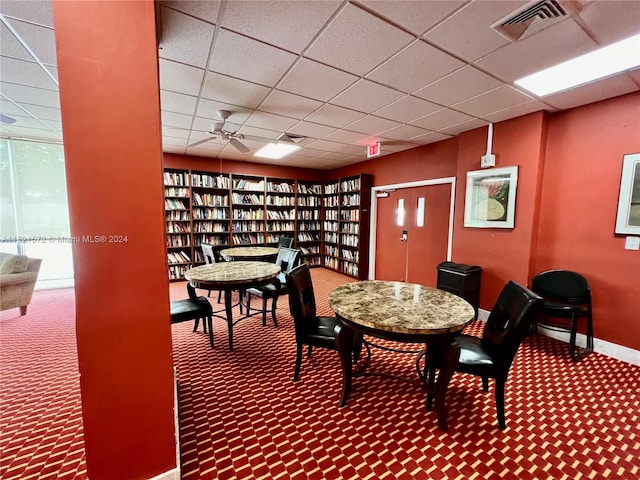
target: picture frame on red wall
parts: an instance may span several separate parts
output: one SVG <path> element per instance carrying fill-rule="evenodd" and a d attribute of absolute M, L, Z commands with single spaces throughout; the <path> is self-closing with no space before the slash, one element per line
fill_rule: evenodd
<path fill-rule="evenodd" d="M 615 229 L 615 234 L 624 235 L 640 235 L 640 153 L 624 154 L 621 177 L 619 196 Z"/>
<path fill-rule="evenodd" d="M 518 172 L 518 166 L 505 167 L 488 169 L 467 172 L 464 221 L 464 227 L 485 228 L 514 228 L 516 195 Z"/>

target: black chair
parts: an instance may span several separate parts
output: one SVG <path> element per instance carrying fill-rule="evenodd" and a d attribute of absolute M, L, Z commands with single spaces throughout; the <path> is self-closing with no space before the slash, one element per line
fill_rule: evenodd
<path fill-rule="evenodd" d="M 274 325 L 278 327 L 276 316 L 277 301 L 279 296 L 287 294 L 288 290 L 285 277 L 286 273 L 290 272 L 297 265 L 299 258 L 300 250 L 283 247 L 278 249 L 278 254 L 275 263 L 281 267 L 281 272 L 273 283 L 266 284 L 258 287 L 253 287 L 246 290 L 247 302 L 247 311 L 251 312 L 251 296 L 257 296 L 262 298 L 262 323 L 266 326 L 267 304 L 267 300 L 271 298 L 271 312 Z"/>
<path fill-rule="evenodd" d="M 203 321 L 203 328 L 204 332 L 209 334 L 210 347 L 214 348 L 213 329 L 212 321 L 213 311 L 212 307 L 206 297 L 196 295 L 195 288 L 187 283 L 187 289 L 189 298 L 170 302 L 170 306 L 171 324 L 178 323 L 191 320 L 195 320 L 193 332 L 196 332 L 201 318 Z"/>
<path fill-rule="evenodd" d="M 293 381 L 298 382 L 301 367 L 303 346 L 307 345 L 307 356 L 311 357 L 313 346 L 337 351 L 335 337 L 342 327 L 337 318 L 317 316 L 315 299 L 313 286 L 309 268 L 305 263 L 295 268 L 285 276 L 289 295 L 290 312 L 294 321 L 296 341 L 296 360 Z"/>
<path fill-rule="evenodd" d="M 566 270 L 550 270 L 538 274 L 532 278 L 532 290 L 544 298 L 542 313 L 535 322 L 534 329 L 539 324 L 556 331 L 570 331 L 569 349 L 570 357 L 573 361 L 578 361 L 585 357 L 593 351 L 593 326 L 591 292 L 589 284 L 585 277 L 578 273 Z M 586 318 L 586 348 L 580 348 L 576 346 L 576 335 L 580 318 Z M 569 325 L 560 320 L 554 323 L 554 319 L 568 319 Z"/>
<path fill-rule="evenodd" d="M 482 338 L 461 334 L 455 338 L 460 348 L 459 362 L 456 371 L 482 377 L 483 391 L 488 391 L 488 378 L 495 378 L 495 398 L 498 422 L 500 429 L 506 428 L 504 401 L 505 385 L 512 362 L 521 343 L 526 337 L 536 316 L 542 305 L 542 298 L 527 288 L 513 281 L 509 281 L 500 294 L 484 327 Z M 435 380 L 435 371 L 440 363 L 439 352 L 427 351 L 427 376 L 430 387 L 433 388 Z M 433 395 L 429 393 L 427 399 L 428 410 L 432 407 Z"/>
<path fill-rule="evenodd" d="M 288 237 L 279 237 L 277 247 L 280 248 L 280 247 L 291 248 L 293 247 L 293 240 L 295 239 Z"/>
<path fill-rule="evenodd" d="M 224 260 L 220 253 L 220 247 L 215 246 L 210 244 L 203 243 L 201 246 L 203 256 L 206 264 L 210 264 L 217 263 L 224 261 Z M 218 291 L 218 303 L 222 302 L 221 301 L 222 291 Z M 210 297 L 211 291 L 212 290 L 208 290 L 207 296 Z"/>

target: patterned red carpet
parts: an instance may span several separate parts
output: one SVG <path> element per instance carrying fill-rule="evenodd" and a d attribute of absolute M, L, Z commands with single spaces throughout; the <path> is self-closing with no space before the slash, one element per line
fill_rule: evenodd
<path fill-rule="evenodd" d="M 278 309 L 279 327 L 262 327 L 259 316 L 244 320 L 235 327 L 235 350 L 227 349 L 226 325 L 219 319 L 214 320 L 215 350 L 211 350 L 203 332 L 191 333 L 192 323 L 173 325 L 174 354 L 179 380 L 181 463 L 183 479 L 583 479 L 591 478 L 634 479 L 640 478 L 640 368 L 595 353 L 576 365 L 569 360 L 565 344 L 538 335 L 528 339 L 519 352 L 507 388 L 507 430 L 498 431 L 492 392 L 482 392 L 479 379 L 459 374 L 455 375 L 448 392 L 449 433 L 437 430 L 435 413 L 425 411 L 425 395 L 419 386 L 400 380 L 375 377 L 356 378 L 347 407 L 338 407 L 341 380 L 336 352 L 316 350 L 312 359 L 304 359 L 299 383 L 292 382 L 295 347 L 287 300 L 282 298 Z M 1 312 L 0 445 L 2 450 L 1 479 L 86 479 L 73 328 L 73 299 L 71 290 L 37 292 L 27 317 L 20 318 L 14 311 Z M 415 378 L 414 356 L 377 350 L 373 351 L 372 368 Z M 332 288 L 350 279 L 321 268 L 311 270 L 321 313 L 331 314 L 326 298 Z M 186 297 L 184 283 L 170 285 L 173 299 Z M 480 333 L 480 324 L 471 326 L 469 332 Z M 217 296 L 212 293 L 211 300 L 215 308 Z"/>

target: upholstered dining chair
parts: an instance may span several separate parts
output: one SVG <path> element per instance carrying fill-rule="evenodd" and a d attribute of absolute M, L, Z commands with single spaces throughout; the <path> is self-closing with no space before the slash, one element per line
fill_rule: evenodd
<path fill-rule="evenodd" d="M 210 244 L 203 243 L 201 246 L 203 256 L 206 264 L 210 264 L 217 263 L 224 261 L 220 253 L 220 247 L 215 246 Z M 222 302 L 221 301 L 222 291 L 218 291 L 218 303 Z M 210 297 L 211 291 L 212 290 L 208 290 L 207 296 Z"/>
<path fill-rule="evenodd" d="M 275 263 L 281 267 L 281 272 L 274 283 L 267 284 L 257 287 L 253 287 L 246 290 L 247 302 L 247 310 L 251 312 L 251 297 L 256 296 L 262 298 L 262 323 L 266 326 L 267 306 L 267 301 L 271 298 L 271 312 L 274 325 L 278 326 L 276 317 L 277 301 L 279 296 L 286 295 L 288 292 L 285 275 L 289 272 L 297 265 L 301 250 L 284 247 L 279 247 L 278 254 Z"/>
<path fill-rule="evenodd" d="M 294 239 L 290 237 L 280 237 L 278 240 L 277 248 L 283 247 L 288 248 L 292 248 Z"/>
<path fill-rule="evenodd" d="M 506 429 L 505 410 L 505 386 L 512 362 L 521 343 L 526 337 L 537 314 L 542 306 L 542 298 L 527 288 L 514 281 L 509 281 L 502 290 L 485 324 L 481 338 L 462 334 L 456 337 L 456 341 L 460 347 L 460 353 L 457 371 L 481 377 L 483 390 L 488 392 L 488 378 L 495 378 L 495 399 L 499 429 Z M 439 352 L 428 351 L 426 367 L 429 385 L 433 388 L 435 381 L 435 372 L 440 363 Z M 427 406 L 430 411 L 432 406 L 433 396 L 430 392 L 427 397 Z"/>
<path fill-rule="evenodd" d="M 199 322 L 202 318 L 204 332 L 209 334 L 210 347 L 214 348 L 213 329 L 212 321 L 213 311 L 212 307 L 207 298 L 197 295 L 194 288 L 187 282 L 187 290 L 189 298 L 170 302 L 170 306 L 171 324 L 179 323 L 184 321 L 195 320 L 194 324 L 193 333 L 198 330 Z"/>
<path fill-rule="evenodd" d="M 581 360 L 593 351 L 593 326 L 591 292 L 589 284 L 584 275 L 568 270 L 550 270 L 535 275 L 532 280 L 532 290 L 544 298 L 542 313 L 536 320 L 534 327 L 540 324 L 552 330 L 570 332 L 569 350 L 570 358 L 576 362 Z M 585 318 L 586 324 L 586 344 L 585 348 L 576 347 L 576 337 L 580 318 Z M 566 319 L 557 321 L 552 319 Z M 567 318 L 570 324 L 566 325 Z"/>
<path fill-rule="evenodd" d="M 311 358 L 313 346 L 337 351 L 335 340 L 336 329 L 343 328 L 336 317 L 317 316 L 314 291 L 309 266 L 303 263 L 285 275 L 288 292 L 290 311 L 294 321 L 296 344 L 296 357 L 293 381 L 297 382 L 299 378 L 302 360 L 303 347 L 307 345 L 307 356 Z"/>

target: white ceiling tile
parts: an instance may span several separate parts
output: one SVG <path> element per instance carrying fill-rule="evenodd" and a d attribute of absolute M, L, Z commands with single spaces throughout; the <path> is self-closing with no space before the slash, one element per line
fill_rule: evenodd
<path fill-rule="evenodd" d="M 348 160 L 352 158 L 352 155 L 350 154 L 341 153 L 337 152 L 328 152 L 321 155 L 321 159 L 325 159 L 335 161 L 343 161 Z"/>
<path fill-rule="evenodd" d="M 412 36 L 396 28 L 351 4 L 347 4 L 333 20 L 305 53 L 305 56 L 352 73 L 363 75 L 412 41 Z"/>
<path fill-rule="evenodd" d="M 25 111 L 10 101 L 6 100 L 2 97 L 0 97 L 0 113 L 11 116 L 15 115 L 24 116 L 31 116 L 27 113 Z"/>
<path fill-rule="evenodd" d="M 201 68 L 206 68 L 209 51 L 213 37 L 214 26 L 203 21 L 169 8 L 161 8 L 161 35 L 159 45 L 159 57 L 166 59 Z M 184 35 L 185 30 L 189 32 L 193 37 Z M 194 42 L 191 38 L 199 39 Z"/>
<path fill-rule="evenodd" d="M 363 112 L 370 113 L 399 99 L 404 96 L 404 93 L 378 84 L 368 80 L 362 79 L 354 84 L 342 93 L 331 100 L 331 103 Z"/>
<path fill-rule="evenodd" d="M 10 99 L 18 103 L 28 105 L 40 105 L 52 108 L 60 109 L 59 94 L 57 90 L 53 90 L 37 88 L 9 83 L 5 82 L 4 79 L 0 84 L 0 91 Z"/>
<path fill-rule="evenodd" d="M 279 89 L 311 98 L 322 101 L 327 101 L 341 92 L 356 81 L 358 77 L 307 59 L 301 59 L 277 86 Z"/>
<path fill-rule="evenodd" d="M 231 114 L 227 120 L 227 123 L 238 125 L 242 125 L 249 117 L 253 113 L 251 109 L 241 107 L 222 102 L 201 98 L 197 105 L 196 112 L 197 117 L 201 117 L 210 123 L 220 121 L 220 118 L 217 112 L 221 110 L 229 111 Z"/>
<path fill-rule="evenodd" d="M 441 107 L 432 103 L 413 96 L 405 96 L 405 97 L 375 112 L 375 115 L 397 121 L 403 123 L 407 123 L 415 119 L 440 109 Z"/>
<path fill-rule="evenodd" d="M 599 44 L 603 46 L 628 37 L 640 32 L 640 3 L 636 0 L 608 0 L 588 3 L 579 13 L 579 17 L 583 19 L 589 29 L 594 35 Z"/>
<path fill-rule="evenodd" d="M 565 19 L 538 33 L 524 39 L 516 43 L 507 45 L 477 61 L 476 65 L 495 76 L 505 81 L 510 82 L 567 60 L 595 49 L 596 45 L 582 29 L 572 19 Z"/>
<path fill-rule="evenodd" d="M 4 23 L 0 23 L 0 38 L 3 40 L 0 43 L 0 55 L 7 57 L 15 58 L 28 61 L 34 61 L 33 57 L 6 26 Z M 16 22 L 14 19 L 12 22 Z"/>
<path fill-rule="evenodd" d="M 195 96 L 199 94 L 205 71 L 195 67 L 185 65 L 168 60 L 163 59 L 159 59 L 159 68 L 160 84 L 162 89 Z"/>
<path fill-rule="evenodd" d="M 489 122 L 479 119 L 472 119 L 462 123 L 444 128 L 438 131 L 439 133 L 443 133 L 454 136 L 466 131 L 481 127 L 488 124 Z"/>
<path fill-rule="evenodd" d="M 166 144 L 163 143 L 162 149 L 163 153 L 167 153 L 178 154 L 182 155 L 186 154 L 185 148 L 177 146 Z"/>
<path fill-rule="evenodd" d="M 197 101 L 197 96 L 191 96 L 164 90 L 160 90 L 161 102 L 161 106 L 163 110 L 178 113 L 189 115 L 194 115 Z"/>
<path fill-rule="evenodd" d="M 473 116 L 480 117 L 501 110 L 515 106 L 532 100 L 532 98 L 507 85 L 504 85 L 495 89 L 451 106 L 455 109 Z"/>
<path fill-rule="evenodd" d="M 374 80 L 407 93 L 412 92 L 463 66 L 463 62 L 443 52 L 421 40 L 417 41 L 369 74 L 367 78 Z"/>
<path fill-rule="evenodd" d="M 444 108 L 435 112 L 413 121 L 412 124 L 431 130 L 439 130 L 474 118 L 463 113 L 452 110 L 448 108 Z"/>
<path fill-rule="evenodd" d="M 286 92 L 278 90 L 273 90 L 260 106 L 260 110 L 272 113 L 277 113 L 294 118 L 302 119 L 324 104 L 319 101 L 296 95 Z"/>
<path fill-rule="evenodd" d="M 191 129 L 193 131 L 205 132 L 209 132 L 213 130 L 213 126 L 212 124 L 216 121 L 210 118 L 195 117 L 192 124 Z M 234 125 L 229 122 L 225 122 L 225 130 L 231 131 L 235 131 L 238 127 Z"/>
<path fill-rule="evenodd" d="M 53 12 L 51 0 L 32 0 L 28 1 L 20 0 L 2 0 L 1 5 L 3 15 L 25 20 L 29 22 L 53 28 Z"/>
<path fill-rule="evenodd" d="M 465 66 L 434 82 L 429 85 L 414 92 L 413 95 L 432 101 L 439 103 L 444 106 L 448 106 L 479 94 L 493 89 L 501 85 L 500 81 L 486 74 L 471 66 Z"/>
<path fill-rule="evenodd" d="M 19 83 L 32 87 L 53 90 L 58 90 L 57 84 L 54 81 L 39 64 L 32 62 L 6 57 L 0 57 L 0 70 L 2 73 L 2 82 Z"/>
<path fill-rule="evenodd" d="M 618 74 L 600 81 L 581 86 L 561 93 L 544 97 L 544 101 L 560 109 L 567 109 L 625 94 L 640 90 L 640 89 L 626 74 Z"/>
<path fill-rule="evenodd" d="M 52 129 L 58 132 L 62 133 L 62 122 L 60 121 L 48 120 L 44 120 L 40 119 L 40 121 L 48 126 Z"/>
<path fill-rule="evenodd" d="M 49 27 L 41 26 L 15 20 L 11 20 L 10 23 L 22 39 L 31 49 L 40 61 L 49 65 L 57 65 L 56 51 L 55 34 L 53 28 Z"/>
<path fill-rule="evenodd" d="M 162 124 L 170 127 L 179 128 L 183 128 L 187 129 L 191 127 L 191 124 L 193 117 L 189 115 L 185 115 L 177 113 L 162 111 L 161 114 L 162 120 Z"/>
<path fill-rule="evenodd" d="M 295 152 L 296 155 L 298 156 L 310 158 L 317 158 L 321 156 L 323 154 L 327 152 L 323 150 L 320 150 L 308 147 L 304 147 L 304 148 Z"/>
<path fill-rule="evenodd" d="M 330 152 L 338 151 L 338 149 L 344 146 L 344 144 L 336 142 L 325 140 L 317 140 L 309 144 L 309 147 L 314 149 L 323 151 L 323 153 Z"/>
<path fill-rule="evenodd" d="M 406 140 L 429 132 L 425 129 L 410 125 L 400 125 L 402 126 L 395 127 L 389 130 L 382 132 L 381 134 L 390 139 L 399 140 Z"/>
<path fill-rule="evenodd" d="M 250 136 L 255 137 L 260 137 L 264 139 L 272 140 L 276 140 L 283 132 L 279 131 L 243 125 L 238 132 L 248 137 Z"/>
<path fill-rule="evenodd" d="M 188 140 L 190 131 L 187 129 L 182 129 L 162 126 L 162 132 L 163 138 L 170 138 L 176 140 Z"/>
<path fill-rule="evenodd" d="M 10 130 L 14 136 L 18 137 L 31 139 L 36 140 L 43 140 L 59 142 L 62 140 L 62 134 L 53 130 L 49 129 L 42 125 L 39 125 L 43 128 L 35 128 L 16 126 L 16 124 L 11 124 Z"/>
<path fill-rule="evenodd" d="M 205 1 L 199 0 L 174 0 L 170 1 L 162 0 L 161 5 L 180 11 L 213 24 L 216 23 L 221 3 L 221 0 L 209 0 Z"/>
<path fill-rule="evenodd" d="M 414 148 L 419 145 L 417 143 L 405 141 L 391 141 L 387 142 L 383 142 L 381 145 L 381 150 L 383 155 L 402 151 Z"/>
<path fill-rule="evenodd" d="M 162 143 L 163 147 L 166 146 L 180 147 L 185 148 L 187 145 L 187 139 L 182 139 L 174 137 L 163 136 L 162 139 Z"/>
<path fill-rule="evenodd" d="M 342 143 L 355 144 L 363 141 L 370 137 L 366 134 L 353 132 L 346 130 L 339 130 L 335 132 L 325 136 L 322 138 L 325 140 Z"/>
<path fill-rule="evenodd" d="M 239 78 L 270 87 L 275 85 L 296 60 L 297 56 L 285 51 L 223 29 L 219 33 L 213 53 L 213 58 L 209 70 Z"/>
<path fill-rule="evenodd" d="M 526 4 L 529 0 L 521 1 L 503 0 L 499 1 L 473 1 L 463 7 L 446 20 L 427 33 L 424 38 L 431 43 L 440 47 L 458 57 L 468 61 L 472 61 L 485 55 L 500 47 L 509 43 L 504 37 L 491 29 L 490 25 Z"/>
<path fill-rule="evenodd" d="M 423 145 L 433 143 L 450 138 L 453 136 L 440 132 L 430 132 L 423 135 L 414 138 L 411 140 Z"/>
<path fill-rule="evenodd" d="M 554 110 L 538 100 L 532 100 L 532 101 L 499 111 L 483 116 L 484 119 L 492 123 L 495 123 L 509 119 L 529 114 L 537 111 L 546 110 Z"/>
<path fill-rule="evenodd" d="M 255 111 L 246 122 L 246 125 L 255 127 L 268 129 L 270 130 L 286 132 L 291 127 L 298 123 L 298 120 L 292 118 L 265 112 Z"/>
<path fill-rule="evenodd" d="M 398 125 L 398 123 L 387 119 L 385 119 L 371 115 L 368 115 L 347 126 L 347 129 L 358 132 L 365 133 L 369 135 L 375 135 L 381 132 L 386 131 Z"/>
<path fill-rule="evenodd" d="M 375 11 L 381 16 L 386 18 L 418 35 L 422 34 L 463 5 L 465 1 L 450 0 L 446 1 L 418 1 L 396 0 L 363 0 L 360 2 L 367 7 Z"/>
<path fill-rule="evenodd" d="M 43 106 L 36 105 L 18 104 L 30 114 L 40 119 L 45 120 L 52 120 L 57 122 L 61 122 L 61 113 L 59 108 L 54 108 Z"/>
<path fill-rule="evenodd" d="M 339 7 L 340 3 L 333 1 L 313 1 L 305 2 L 303 8 L 298 0 L 292 1 L 281 0 L 277 1 L 233 1 L 227 3 L 222 21 L 222 26 L 234 31 L 254 38 L 258 38 L 267 43 L 297 53 L 302 52 L 313 38 Z"/>
<path fill-rule="evenodd" d="M 334 105 L 326 104 L 304 119 L 308 121 L 333 127 L 341 128 L 365 116 L 366 114 Z"/>
<path fill-rule="evenodd" d="M 205 86 L 201 95 L 205 98 L 252 109 L 257 107 L 264 99 L 270 91 L 269 88 L 263 86 L 211 72 L 207 72 Z"/>
<path fill-rule="evenodd" d="M 291 133 L 301 135 L 312 138 L 321 138 L 334 132 L 338 129 L 322 125 L 321 125 L 306 121 L 303 121 L 298 123 L 294 126 L 289 129 L 287 133 Z"/>

